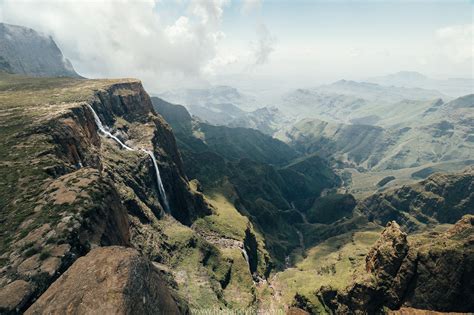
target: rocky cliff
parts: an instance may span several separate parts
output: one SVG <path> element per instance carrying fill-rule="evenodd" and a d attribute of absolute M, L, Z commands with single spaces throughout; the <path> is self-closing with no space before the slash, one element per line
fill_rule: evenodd
<path fill-rule="evenodd" d="M 32 29 L 20 26 L 0 23 L 0 71 L 42 77 L 80 77 L 75 71 L 69 60 L 64 57 L 61 51 L 51 37 L 39 33 Z"/>
<path fill-rule="evenodd" d="M 474 226 L 474 219 L 473 215 L 467 215 L 445 232 L 429 232 L 407 236 L 394 221 L 388 223 L 380 238 L 366 256 L 366 273 L 361 273 L 355 281 L 341 292 L 327 287 L 322 288 L 317 294 L 320 300 L 325 306 L 327 311 L 338 314 L 345 314 L 350 311 L 356 314 L 376 313 L 380 312 L 385 308 L 396 310 L 401 307 L 448 312 L 472 312 L 474 308 L 473 299 L 474 248 L 473 244 Z"/>
<path fill-rule="evenodd" d="M 427 225 L 435 225 L 441 223 L 454 223 L 466 214 L 474 214 L 474 168 L 468 168 L 463 173 L 449 174 L 435 174 L 420 182 L 391 189 L 381 193 L 377 193 L 360 202 L 355 209 L 368 216 L 369 220 L 374 221 L 383 225 L 390 221 L 395 220 L 401 224 L 406 230 L 416 230 L 424 227 Z"/>
<path fill-rule="evenodd" d="M 150 100 L 138 80 L 119 80 L 34 79 L 2 74 L 0 91 L 2 118 L 2 136 L 0 141 L 1 181 L 0 202 L 2 230 L 0 235 L 1 243 L 0 295 L 15 298 L 1 299 L 0 311 L 4 313 L 23 311 L 60 275 L 79 257 L 84 255 L 94 247 L 114 245 L 133 246 L 149 257 L 156 259 L 166 246 L 165 237 L 157 229 L 155 222 L 167 215 L 186 225 L 211 211 L 203 196 L 191 188 L 183 171 L 182 163 L 171 129 L 164 120 L 153 111 Z M 100 135 L 91 108 L 95 110 L 105 126 L 131 147 L 152 150 L 156 158 L 170 207 L 170 213 L 166 213 L 158 187 L 153 162 L 145 152 L 124 150 L 113 140 Z"/>

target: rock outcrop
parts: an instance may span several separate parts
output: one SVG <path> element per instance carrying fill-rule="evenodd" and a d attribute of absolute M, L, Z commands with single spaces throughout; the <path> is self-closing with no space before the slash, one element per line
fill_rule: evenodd
<path fill-rule="evenodd" d="M 61 51 L 51 37 L 39 33 L 32 29 L 20 26 L 0 23 L 0 71 L 40 77 L 73 77 L 78 78 L 80 77 L 75 71 L 70 61 L 63 56 Z"/>
<path fill-rule="evenodd" d="M 159 273 L 151 263 L 143 257 L 134 249 L 114 246 L 98 248 L 91 251 L 85 256 L 80 258 L 60 277 L 46 291 L 24 314 L 174 314 L 185 313 L 185 309 L 180 309 Z"/>
<path fill-rule="evenodd" d="M 474 214 L 474 168 L 469 168 L 462 173 L 450 174 L 435 174 L 424 180 L 417 183 L 396 188 L 380 193 L 375 194 L 362 201 L 357 205 L 356 210 L 361 212 L 367 216 L 370 220 L 383 225 L 390 221 L 395 220 L 406 230 L 412 231 L 421 229 L 427 225 L 433 225 L 441 223 L 454 223 L 460 219 L 464 214 Z"/>
<path fill-rule="evenodd" d="M 395 222 L 389 222 L 382 235 L 366 257 L 366 275 L 362 275 L 355 282 L 342 292 L 325 287 L 318 292 L 319 299 L 326 307 L 328 311 L 338 314 L 343 314 L 349 312 L 358 314 L 375 313 L 380 312 L 384 307 L 394 310 L 404 307 L 445 312 L 472 312 L 474 308 L 473 280 L 474 268 L 474 216 L 466 215 L 450 229 L 444 233 L 432 232 L 417 234 L 408 237 Z"/>

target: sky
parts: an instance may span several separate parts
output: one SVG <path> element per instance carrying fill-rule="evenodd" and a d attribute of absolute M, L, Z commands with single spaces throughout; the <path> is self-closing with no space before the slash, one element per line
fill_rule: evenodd
<path fill-rule="evenodd" d="M 205 87 L 211 85 L 227 84 L 243 88 L 270 89 L 305 87 L 343 79 L 357 80 L 402 71 L 417 71 L 434 78 L 463 77 L 473 78 L 474 32 L 474 0 L 369 1 L 275 0 L 73 0 L 0 0 L 0 21 L 30 27 L 52 37 L 81 75 L 92 78 L 111 77 L 135 77 L 141 79 L 148 91 L 158 93 L 170 89 Z"/>

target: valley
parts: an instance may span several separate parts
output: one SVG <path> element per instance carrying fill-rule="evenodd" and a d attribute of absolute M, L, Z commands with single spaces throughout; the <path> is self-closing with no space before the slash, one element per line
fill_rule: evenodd
<path fill-rule="evenodd" d="M 402 72 L 363 81 L 345 80 L 276 92 L 272 102 L 266 102 L 260 94 L 222 85 L 154 91 L 138 79 L 87 79 L 77 73 L 52 38 L 28 28 L 0 22 L 0 314 L 394 314 L 419 314 L 441 312 L 467 313 L 474 311 L 474 96 L 469 79 L 432 79 L 415 72 Z"/>

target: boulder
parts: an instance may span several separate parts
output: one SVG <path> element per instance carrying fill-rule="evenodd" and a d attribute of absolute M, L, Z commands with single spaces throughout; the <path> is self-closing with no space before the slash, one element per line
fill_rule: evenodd
<path fill-rule="evenodd" d="M 93 248 L 86 256 L 80 258 L 59 278 L 55 281 L 24 314 L 178 314 L 182 313 L 176 301 L 157 271 L 150 262 L 141 256 L 135 249 L 117 246 Z"/>

